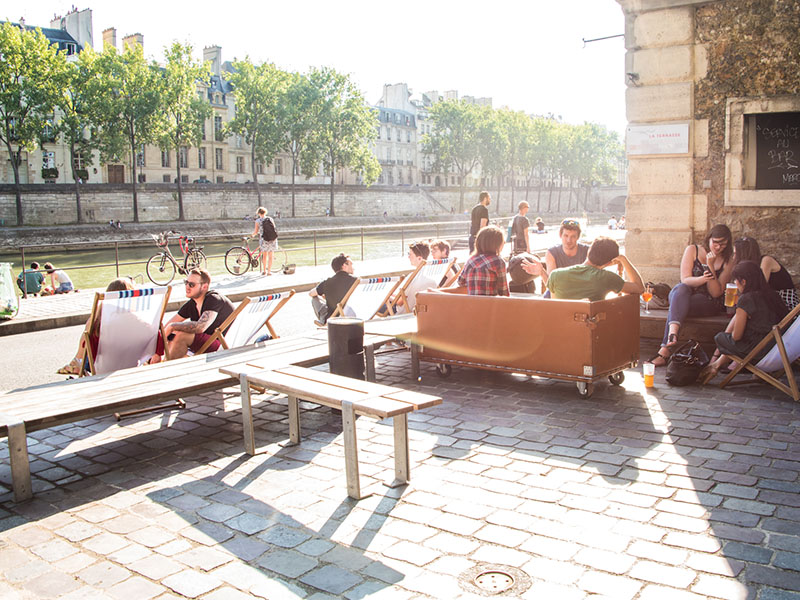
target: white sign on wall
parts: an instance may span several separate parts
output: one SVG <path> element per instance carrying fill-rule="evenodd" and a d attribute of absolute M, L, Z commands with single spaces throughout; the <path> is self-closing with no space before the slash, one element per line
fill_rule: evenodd
<path fill-rule="evenodd" d="M 686 154 L 689 150 L 689 123 L 679 124 L 645 125 L 632 125 L 627 127 L 626 136 L 627 155 L 666 154 Z"/>

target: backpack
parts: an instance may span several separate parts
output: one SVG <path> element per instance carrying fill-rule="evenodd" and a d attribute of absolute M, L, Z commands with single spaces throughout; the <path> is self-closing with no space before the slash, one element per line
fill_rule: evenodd
<path fill-rule="evenodd" d="M 273 219 L 270 217 L 264 217 L 261 224 L 261 236 L 264 241 L 270 242 L 275 240 L 279 237 Z"/>

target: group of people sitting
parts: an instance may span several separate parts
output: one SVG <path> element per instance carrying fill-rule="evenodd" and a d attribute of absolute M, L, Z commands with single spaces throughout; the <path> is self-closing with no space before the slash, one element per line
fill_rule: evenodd
<path fill-rule="evenodd" d="M 151 364 L 161 361 L 166 352 L 170 359 L 182 358 L 201 349 L 216 331 L 234 311 L 233 303 L 225 296 L 210 289 L 211 279 L 210 274 L 205 269 L 195 268 L 188 273 L 184 283 L 187 301 L 167 322 L 164 327 L 166 342 L 159 333 L 154 355 L 147 362 Z M 75 357 L 57 372 L 61 374 L 76 375 L 80 373 L 87 356 L 86 337 L 82 335 Z M 86 326 L 92 356 L 97 356 L 101 322 L 97 318 L 91 326 L 89 321 Z M 131 278 L 124 277 L 113 280 L 106 289 L 107 292 L 130 290 L 135 289 Z M 220 346 L 220 341 L 214 340 L 205 351 L 210 352 L 216 351 Z"/>
<path fill-rule="evenodd" d="M 660 350 L 650 361 L 657 366 L 665 366 L 678 345 L 681 326 L 688 317 L 712 316 L 725 313 L 723 301 L 727 284 L 732 282 L 738 290 L 738 299 L 734 313 L 725 330 L 714 336 L 717 347 L 711 362 L 700 375 L 700 382 L 708 384 L 730 361 L 726 354 L 747 355 L 785 315 L 800 302 L 792 278 L 784 266 L 774 257 L 762 254 L 758 242 L 754 239 L 746 236 L 733 241 L 730 229 L 725 224 L 716 224 L 707 234 L 702 245 L 690 244 L 684 250 L 680 266 L 680 283 L 670 291 L 668 315 Z M 769 351 L 767 346 L 757 360 Z"/>
<path fill-rule="evenodd" d="M 47 274 L 50 280 L 50 286 L 46 286 L 46 280 L 45 275 L 40 269 L 40 264 L 35 261 L 30 264 L 30 269 L 24 269 L 17 277 L 16 282 L 24 296 L 31 295 L 35 296 L 40 295 L 47 295 L 67 293 L 71 291 L 76 291 L 68 274 L 63 270 L 55 268 L 52 263 L 48 262 L 44 264 L 44 270 Z"/>

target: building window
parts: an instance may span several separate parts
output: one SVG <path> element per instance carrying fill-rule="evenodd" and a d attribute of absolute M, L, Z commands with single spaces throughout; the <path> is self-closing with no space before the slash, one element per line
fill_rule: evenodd
<path fill-rule="evenodd" d="M 170 167 L 170 158 L 169 151 L 165 150 L 162 150 L 161 155 L 161 164 L 163 168 L 167 168 Z"/>
<path fill-rule="evenodd" d="M 143 173 L 139 173 L 138 176 L 138 182 L 141 183 L 146 183 L 146 175 Z"/>
<path fill-rule="evenodd" d="M 237 134 L 236 139 L 236 148 L 242 148 L 243 144 L 243 140 L 241 136 Z"/>
<path fill-rule="evenodd" d="M 215 148 L 215 168 L 218 170 L 223 170 L 223 152 L 221 148 Z"/>
<path fill-rule="evenodd" d="M 206 124 L 205 119 L 204 119 L 201 124 L 201 126 L 202 140 L 205 141 L 206 139 Z"/>
<path fill-rule="evenodd" d="M 214 116 L 215 141 L 223 141 L 222 132 L 222 116 Z"/>
<path fill-rule="evenodd" d="M 237 173 L 245 173 L 244 157 L 240 156 L 236 156 L 236 169 Z"/>
<path fill-rule="evenodd" d="M 381 137 L 381 129 L 382 129 L 379 125 L 377 128 L 377 139 L 380 139 Z"/>
<path fill-rule="evenodd" d="M 181 147 L 179 151 L 179 159 L 181 168 L 188 168 L 188 147 Z"/>
<path fill-rule="evenodd" d="M 204 148 L 199 148 L 198 151 L 198 166 L 201 170 L 206 168 L 206 149 Z"/>
<path fill-rule="evenodd" d="M 42 169 L 55 169 L 55 153 L 51 151 L 42 151 Z"/>
<path fill-rule="evenodd" d="M 274 172 L 277 176 L 282 174 L 282 159 L 275 159 L 274 164 Z"/>
<path fill-rule="evenodd" d="M 86 160 L 82 151 L 76 151 L 73 158 L 73 164 L 75 170 L 79 170 L 86 169 Z"/>
<path fill-rule="evenodd" d="M 257 174 L 263 174 L 264 172 L 264 166 L 262 162 L 257 162 L 256 165 L 256 170 Z"/>
<path fill-rule="evenodd" d="M 221 176 L 217 176 L 216 179 L 216 183 L 220 184 L 224 183 L 224 178 Z"/>
<path fill-rule="evenodd" d="M 411 132 L 409 129 L 407 132 L 407 142 L 409 142 L 409 144 L 412 140 L 412 137 Z"/>
<path fill-rule="evenodd" d="M 53 114 L 48 115 L 48 116 L 44 126 L 42 137 L 42 143 L 55 143 L 54 124 L 55 119 Z"/>
<path fill-rule="evenodd" d="M 146 166 L 145 157 L 145 146 L 141 145 L 139 152 L 137 154 L 136 158 L 136 162 L 137 166 L 143 167 Z"/>
<path fill-rule="evenodd" d="M 171 181 L 171 175 L 169 174 L 164 174 L 162 177 L 162 182 L 165 183 L 170 183 Z"/>
<path fill-rule="evenodd" d="M 401 142 L 401 130 L 398 128 L 396 131 L 396 138 L 397 142 Z"/>
<path fill-rule="evenodd" d="M 189 178 L 188 175 L 181 175 L 181 182 L 183 183 L 187 183 L 189 182 Z"/>

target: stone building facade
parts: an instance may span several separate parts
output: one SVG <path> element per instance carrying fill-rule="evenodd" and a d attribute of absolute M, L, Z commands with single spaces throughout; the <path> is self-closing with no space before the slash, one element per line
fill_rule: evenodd
<path fill-rule="evenodd" d="M 715 223 L 729 224 L 735 238 L 745 235 L 758 239 L 763 252 L 777 257 L 797 280 L 800 273 L 800 139 L 800 74 L 795 67 L 800 53 L 800 3 L 792 0 L 618 0 L 625 16 L 626 61 L 629 179 L 627 253 L 649 279 L 676 283 L 681 252 L 687 243 L 702 241 L 707 230 Z"/>

